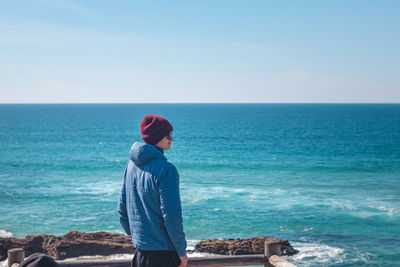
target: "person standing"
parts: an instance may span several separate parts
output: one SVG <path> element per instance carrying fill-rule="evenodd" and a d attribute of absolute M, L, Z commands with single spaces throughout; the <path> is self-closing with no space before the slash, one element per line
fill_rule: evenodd
<path fill-rule="evenodd" d="M 154 115 L 147 115 L 142 120 L 140 126 L 143 142 L 135 142 L 132 146 L 130 152 L 130 159 L 126 165 L 123 181 L 119 197 L 118 211 L 121 225 L 126 233 L 132 236 L 132 241 L 137 250 L 132 261 L 132 267 L 186 267 L 188 260 L 186 250 L 187 244 L 183 228 L 182 210 L 179 189 L 179 175 L 175 166 L 167 161 L 163 151 L 170 150 L 173 139 L 172 135 L 173 127 L 165 118 Z"/>

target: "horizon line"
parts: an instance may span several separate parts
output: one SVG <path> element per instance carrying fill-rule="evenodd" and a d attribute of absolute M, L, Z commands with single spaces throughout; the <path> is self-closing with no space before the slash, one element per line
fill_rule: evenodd
<path fill-rule="evenodd" d="M 1 103 L 0 101 L 0 105 L 22 105 L 26 104 L 31 105 L 40 104 L 44 105 L 47 104 L 51 105 L 58 104 L 116 104 L 400 104 L 400 102 L 19 102 Z"/>

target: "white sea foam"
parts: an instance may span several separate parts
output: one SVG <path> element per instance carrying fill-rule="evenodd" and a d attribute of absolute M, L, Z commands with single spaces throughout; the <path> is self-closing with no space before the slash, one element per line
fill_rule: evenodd
<path fill-rule="evenodd" d="M 100 255 L 86 256 L 82 256 L 78 257 L 68 258 L 62 261 L 79 260 L 122 260 L 131 259 L 133 258 L 133 254 L 112 254 L 114 255 L 104 256 Z"/>
<path fill-rule="evenodd" d="M 4 230 L 0 230 L 0 238 L 8 238 L 13 237 L 13 234 Z"/>
<path fill-rule="evenodd" d="M 215 254 L 200 252 L 191 252 L 193 253 L 188 253 L 188 257 L 192 258 L 197 257 L 208 257 L 218 256 L 220 255 Z"/>
<path fill-rule="evenodd" d="M 76 222 L 82 222 L 86 221 L 95 220 L 97 219 L 97 217 L 91 216 L 87 217 L 82 217 L 76 218 L 72 218 L 69 220 Z"/>
<path fill-rule="evenodd" d="M 195 245 L 201 240 L 187 240 L 187 250 L 194 250 Z"/>
<path fill-rule="evenodd" d="M 392 217 L 393 213 L 397 213 L 397 209 L 395 208 L 389 208 L 384 206 L 380 206 L 376 208 L 381 211 L 387 212 L 390 217 L 391 215 Z"/>
<path fill-rule="evenodd" d="M 248 206 L 256 202 L 258 206 L 262 202 L 268 201 L 268 204 L 276 210 L 290 210 L 294 207 L 301 205 L 305 207 L 314 207 L 317 202 L 320 205 L 324 206 L 350 214 L 354 216 L 364 218 L 379 215 L 386 215 L 390 217 L 398 215 L 400 210 L 391 203 L 378 198 L 374 198 L 361 196 L 354 196 L 354 199 L 333 198 L 333 197 L 322 198 L 317 196 L 304 195 L 299 192 L 276 188 L 245 187 L 219 186 L 213 186 L 195 187 L 187 186 L 183 188 L 182 201 L 193 204 L 201 202 L 212 200 L 229 199 L 233 199 L 237 200 L 244 199 Z M 285 196 L 285 201 L 280 201 L 283 199 L 279 196 Z"/>
<path fill-rule="evenodd" d="M 190 257 L 194 257 L 217 256 L 216 254 L 207 253 L 201 252 L 190 252 L 192 253 L 188 253 L 189 258 Z M 192 251 L 194 250 L 195 246 L 200 240 L 187 240 L 187 250 L 191 250 Z"/>
<path fill-rule="evenodd" d="M 256 202 L 264 200 L 273 200 L 277 196 L 283 195 L 289 193 L 280 189 L 269 190 L 268 188 L 254 188 L 250 187 L 242 188 L 237 188 L 230 186 L 225 186 L 201 187 L 195 186 L 197 187 L 182 187 L 182 201 L 192 203 L 196 203 L 202 201 L 206 201 L 216 199 L 226 199 L 234 197 L 246 199 L 246 201 L 252 201 Z"/>
<path fill-rule="evenodd" d="M 291 242 L 291 245 L 299 251 L 299 253 L 292 256 L 286 256 L 285 258 L 289 261 L 299 266 L 322 266 L 325 264 L 338 264 L 343 262 L 346 256 L 342 248 L 333 247 L 328 245 L 315 243 Z"/>
<path fill-rule="evenodd" d="M 120 187 L 120 182 L 116 182 L 111 181 L 107 182 L 89 183 L 88 183 L 78 186 L 71 190 L 71 193 L 76 194 L 89 194 L 94 195 L 111 196 L 113 197 L 119 193 Z"/>
<path fill-rule="evenodd" d="M 385 216 L 385 215 L 389 217 L 397 216 L 399 215 L 399 211 L 400 210 L 395 207 L 389 207 L 393 204 L 387 202 L 375 200 L 370 200 L 360 205 L 360 209 L 358 211 L 355 215 L 361 218 L 367 218 L 373 216 Z"/>

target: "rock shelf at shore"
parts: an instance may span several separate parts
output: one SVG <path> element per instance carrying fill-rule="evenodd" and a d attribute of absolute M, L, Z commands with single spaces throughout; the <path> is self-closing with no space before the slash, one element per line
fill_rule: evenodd
<path fill-rule="evenodd" d="M 106 256 L 116 254 L 134 253 L 135 249 L 131 241 L 131 237 L 126 235 L 103 232 L 88 233 L 71 231 L 63 236 L 45 235 L 31 235 L 27 236 L 23 239 L 13 238 L 0 238 L 0 261 L 7 259 L 7 250 L 14 248 L 23 248 L 27 256 L 36 252 L 40 252 L 45 253 L 58 260 L 75 257 L 101 255 Z M 210 239 L 198 242 L 195 247 L 194 252 L 203 252 L 215 254 L 228 255 L 264 254 L 264 241 L 267 239 L 282 242 L 282 255 L 292 255 L 298 252 L 289 244 L 288 240 L 282 240 L 274 238 L 264 237 L 257 237 L 246 239 L 229 239 L 225 240 L 215 239 Z"/>
<path fill-rule="evenodd" d="M 280 242 L 281 244 L 282 255 L 295 255 L 298 251 L 293 248 L 290 244 L 288 240 L 283 240 L 275 238 L 265 237 L 253 237 L 255 238 L 243 239 L 229 239 L 225 240 L 217 239 L 210 239 L 198 242 L 195 246 L 195 252 L 203 252 L 224 255 L 239 255 L 260 254 L 264 254 L 264 245 L 265 241 Z"/>

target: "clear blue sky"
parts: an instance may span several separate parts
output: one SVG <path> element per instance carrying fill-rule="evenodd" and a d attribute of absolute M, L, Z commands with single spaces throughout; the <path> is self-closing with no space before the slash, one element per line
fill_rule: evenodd
<path fill-rule="evenodd" d="M 2 1 L 0 8 L 0 103 L 33 103 L 152 102 L 265 102 L 270 103 L 287 102 L 345 102 L 392 102 L 400 103 L 400 1 L 339 0 L 293 1 L 227 1 L 223 0 L 173 1 L 47 0 Z"/>

